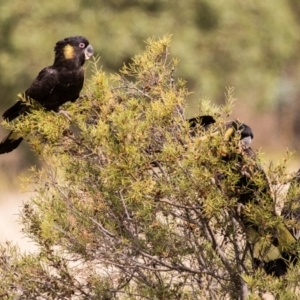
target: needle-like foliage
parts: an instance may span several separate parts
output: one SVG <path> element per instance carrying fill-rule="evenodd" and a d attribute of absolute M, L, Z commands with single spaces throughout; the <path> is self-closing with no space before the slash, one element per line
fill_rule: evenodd
<path fill-rule="evenodd" d="M 224 138 L 225 129 L 224 124 L 234 104 L 233 89 L 227 89 L 224 107 L 216 107 L 207 100 L 201 102 L 195 115 L 212 115 L 217 121 L 209 129 L 196 128 L 196 134 L 192 135 L 184 114 L 188 93 L 182 80 L 176 78 L 176 60 L 170 57 L 170 36 L 158 40 L 149 38 L 144 53 L 137 56 L 117 74 L 109 76 L 95 67 L 94 76 L 86 83 L 85 96 L 67 107 L 72 118 L 71 122 L 62 116 L 38 108 L 8 128 L 23 134 L 44 163 L 41 169 L 32 168 L 32 176 L 24 180 L 25 185 L 35 192 L 35 196 L 24 205 L 21 216 L 24 231 L 39 247 L 36 254 L 22 254 L 8 243 L 0 247 L 0 295 L 5 299 L 244 299 L 259 299 L 261 293 L 268 291 L 285 299 L 294 299 L 300 275 L 296 266 L 283 278 L 268 277 L 261 268 L 255 270 L 250 251 L 254 242 L 245 230 L 243 220 L 264 226 L 260 237 L 268 245 L 268 237 L 283 220 L 274 213 L 277 190 L 271 195 L 260 196 L 260 205 L 245 203 L 240 214 L 238 184 L 242 175 L 248 174 L 261 191 L 268 182 L 257 172 L 247 173 L 258 160 L 245 156 L 239 146 L 239 135 L 229 140 Z M 278 168 L 271 175 L 276 182 L 285 177 L 285 168 Z"/>

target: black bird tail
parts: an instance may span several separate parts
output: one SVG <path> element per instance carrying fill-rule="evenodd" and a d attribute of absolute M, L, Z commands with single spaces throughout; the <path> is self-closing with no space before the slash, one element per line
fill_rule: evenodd
<path fill-rule="evenodd" d="M 8 135 L 1 141 L 0 146 L 0 154 L 8 153 L 17 148 L 22 141 L 24 139 L 15 133 L 16 132 L 10 131 Z"/>
<path fill-rule="evenodd" d="M 284 276 L 287 272 L 289 267 L 296 264 L 298 260 L 297 254 L 293 254 L 285 252 L 281 254 L 281 258 L 276 259 L 268 262 L 262 262 L 261 260 L 254 258 L 254 265 L 257 267 L 263 267 L 263 268 L 267 274 L 272 275 L 277 277 Z"/>
<path fill-rule="evenodd" d="M 189 125 L 190 123 L 190 128 L 194 128 L 198 124 L 204 127 L 204 128 L 208 128 L 209 126 L 210 125 L 216 123 L 215 119 L 211 116 L 207 115 L 202 115 L 204 116 L 193 117 L 195 118 L 188 119 Z"/>
<path fill-rule="evenodd" d="M 260 267 L 264 269 L 266 273 L 277 277 L 284 276 L 287 272 L 289 267 L 294 265 L 298 262 L 297 247 L 297 240 L 283 223 L 277 226 L 276 232 L 273 237 L 271 242 L 268 246 L 263 238 L 262 240 L 260 234 L 257 230 L 259 229 L 254 227 L 256 226 L 251 226 L 251 222 L 246 222 L 246 231 L 248 238 L 251 242 L 252 246 L 251 248 L 252 255 L 254 262 L 255 267 Z"/>
<path fill-rule="evenodd" d="M 25 103 L 26 102 L 19 100 L 21 101 L 18 101 L 11 107 L 4 112 L 2 116 L 4 120 L 8 121 L 9 122 L 23 114 L 27 113 L 29 110 L 29 105 Z"/>

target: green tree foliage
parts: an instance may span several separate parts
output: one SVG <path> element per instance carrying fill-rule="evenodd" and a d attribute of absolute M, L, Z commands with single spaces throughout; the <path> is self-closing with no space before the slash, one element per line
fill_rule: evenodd
<path fill-rule="evenodd" d="M 113 72 L 119 70 L 123 62 L 130 62 L 130 58 L 142 50 L 144 40 L 151 36 L 173 35 L 172 55 L 183 62 L 177 70 L 178 76 L 186 79 L 188 89 L 194 92 L 189 98 L 189 104 L 185 111 L 187 116 L 192 117 L 199 98 L 208 97 L 218 103 L 222 103 L 224 86 L 236 86 L 236 97 L 241 100 L 244 111 L 263 108 L 268 109 L 277 102 L 279 109 L 278 119 L 286 135 L 292 137 L 300 132 L 298 121 L 298 100 L 300 92 L 298 81 L 300 71 L 299 54 L 299 5 L 297 0 L 250 1 L 244 2 L 232 0 L 220 1 L 196 0 L 174 2 L 166 0 L 110 0 L 102 1 L 80 0 L 29 2 L 18 0 L 7 1 L 0 0 L 0 67 L 1 79 L 0 84 L 1 100 L 0 105 L 2 112 L 16 101 L 16 95 L 26 90 L 42 67 L 52 64 L 54 43 L 67 36 L 80 34 L 87 37 L 102 58 L 103 70 Z M 18 159 L 9 155 L 0 160 L 1 167 L 9 171 L 4 175 L 12 180 L 18 170 L 26 168 L 26 163 L 31 164 L 29 151 Z M 294 138 L 290 145 L 285 146 L 296 148 L 298 140 Z M 22 144 L 21 149 L 27 148 Z"/>
<path fill-rule="evenodd" d="M 275 278 L 253 267 L 249 242 L 239 215 L 237 182 L 240 178 L 241 159 L 245 167 L 257 162 L 248 157 L 241 156 L 238 136 L 230 140 L 224 140 L 224 124 L 231 111 L 234 101 L 231 88 L 226 92 L 226 105 L 214 106 L 208 101 L 200 102 L 198 113 L 213 115 L 218 122 L 208 130 L 197 128 L 195 137 L 191 136 L 189 126 L 185 119 L 184 111 L 188 93 L 183 81 L 175 77 L 177 61 L 171 58 L 169 52 L 170 37 L 166 36 L 160 40 L 148 39 L 146 51 L 138 55 L 117 74 L 109 76 L 101 70 L 96 69 L 85 90 L 85 96 L 67 107 L 72 117 L 72 122 L 60 115 L 37 108 L 29 115 L 8 127 L 27 136 L 27 141 L 44 162 L 44 167 L 39 170 L 33 168 L 31 177 L 24 180 L 25 185 L 35 192 L 35 196 L 23 206 L 21 217 L 24 233 L 33 239 L 39 247 L 35 254 L 21 254 L 15 246 L 3 244 L 0 249 L 0 295 L 5 299 L 109 299 L 246 299 L 247 289 L 249 299 L 259 299 L 261 293 L 268 291 L 283 299 L 295 299 L 300 275 L 297 267 L 291 269 L 285 277 Z M 260 232 L 260 238 L 265 244 L 270 243 L 269 236 L 283 220 L 270 212 L 277 202 L 268 202 L 262 197 L 260 206 L 249 205 L 253 213 L 245 212 L 252 222 L 265 229 Z M 268 173 L 273 184 L 286 180 L 285 164 L 271 168 Z M 265 182 L 253 172 L 253 180 L 261 187 Z M 280 188 L 274 189 L 273 199 L 278 199 Z"/>
<path fill-rule="evenodd" d="M 118 70 L 123 62 L 128 60 L 142 49 L 144 40 L 149 36 L 161 36 L 167 33 L 173 34 L 173 55 L 184 61 L 179 68 L 180 76 L 187 79 L 189 87 L 193 91 L 217 100 L 222 98 L 222 92 L 225 86 L 236 86 L 239 99 L 260 105 L 276 100 L 276 93 L 285 87 L 279 82 L 288 76 L 292 85 L 299 69 L 298 53 L 299 39 L 298 5 L 296 0 L 283 1 L 279 0 L 261 2 L 257 0 L 245 3 L 233 0 L 221 1 L 194 0 L 188 1 L 179 1 L 176 5 L 166 0 L 129 0 L 100 1 L 74 0 L 43 2 L 6 1 L 2 0 L 0 16 L 0 47 L 1 93 L 3 98 L 2 103 L 12 103 L 15 95 L 25 89 L 42 66 L 50 63 L 53 46 L 56 41 L 66 36 L 82 34 L 88 38 L 103 58 L 103 63 L 106 70 Z"/>

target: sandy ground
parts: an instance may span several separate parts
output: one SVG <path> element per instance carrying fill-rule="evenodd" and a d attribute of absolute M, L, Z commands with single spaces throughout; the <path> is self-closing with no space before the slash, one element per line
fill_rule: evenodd
<path fill-rule="evenodd" d="M 0 196 L 0 241 L 1 243 L 5 241 L 11 241 L 19 246 L 21 250 L 26 251 L 35 251 L 36 247 L 33 242 L 32 242 L 21 233 L 21 225 L 18 220 L 18 216 L 22 208 L 22 203 L 31 196 L 29 193 L 24 193 L 18 192 L 20 193 L 11 194 L 5 193 Z"/>
<path fill-rule="evenodd" d="M 35 252 L 36 248 L 35 244 L 23 235 L 21 231 L 22 226 L 19 222 L 19 214 L 22 208 L 22 203 L 30 198 L 30 193 L 23 193 L 19 192 L 14 194 L 4 193 L 0 196 L 0 243 L 7 241 L 11 241 L 19 246 L 22 251 L 27 252 Z M 262 297 L 263 300 L 273 300 L 275 299 L 270 293 L 265 293 Z"/>

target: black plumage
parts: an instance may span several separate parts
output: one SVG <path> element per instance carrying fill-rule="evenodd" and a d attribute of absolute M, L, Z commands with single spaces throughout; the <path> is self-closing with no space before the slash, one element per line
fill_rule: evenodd
<path fill-rule="evenodd" d="M 253 137 L 253 133 L 250 127 L 237 121 L 226 124 L 227 129 L 225 135 L 229 132 L 233 135 L 237 133 L 240 135 L 240 143 L 242 149 L 238 155 L 234 171 L 239 173 L 239 178 L 235 185 L 231 196 L 237 198 L 239 203 L 245 207 L 241 211 L 239 218 L 244 227 L 250 243 L 253 260 L 256 267 L 261 267 L 265 270 L 267 274 L 271 274 L 278 277 L 285 275 L 290 265 L 296 263 L 297 259 L 296 250 L 296 239 L 286 226 L 282 220 L 276 228 L 265 228 L 264 223 L 262 226 L 255 221 L 252 215 L 249 215 L 249 209 L 247 209 L 248 213 L 244 213 L 246 206 L 252 207 L 257 209 L 261 209 L 272 218 L 279 218 L 274 209 L 274 202 L 269 182 L 266 174 L 257 160 L 255 152 L 251 149 L 250 145 Z M 262 241 L 267 234 L 270 238 L 269 245 Z"/>
<path fill-rule="evenodd" d="M 252 215 L 254 213 L 249 214 L 249 208 L 247 214 L 241 213 L 240 217 L 250 241 L 253 259 L 256 266 L 261 267 L 265 270 L 267 274 L 271 274 L 277 276 L 285 275 L 290 265 L 296 263 L 297 259 L 296 250 L 296 239 L 285 224 L 276 213 L 274 209 L 274 202 L 269 182 L 267 176 L 262 168 L 256 160 L 256 154 L 249 148 L 243 153 L 247 156 L 251 156 L 250 162 L 242 158 L 239 163 L 240 175 L 238 182 L 236 184 L 235 196 L 242 205 L 251 207 L 260 211 L 259 216 L 262 212 L 269 216 L 265 218 L 273 218 L 279 221 L 277 227 L 265 227 L 265 224 L 259 224 Z M 269 245 L 265 246 L 263 241 L 268 234 L 269 238 Z"/>
<path fill-rule="evenodd" d="M 53 65 L 45 68 L 41 71 L 28 89 L 24 92 L 23 99 L 18 101 L 11 107 L 3 113 L 3 120 L 11 121 L 20 116 L 30 112 L 30 103 L 32 99 L 42 105 L 46 110 L 51 111 L 59 112 L 60 106 L 69 101 L 74 102 L 78 98 L 84 82 L 84 72 L 82 67 L 85 61 L 93 55 L 93 48 L 85 37 L 79 36 L 69 37 L 57 42 L 54 49 L 55 53 L 55 57 Z M 23 138 L 11 132 L 0 142 L 0 154 L 7 153 L 15 149 L 21 142 Z"/>
<path fill-rule="evenodd" d="M 281 276 L 286 274 L 289 266 L 297 262 L 296 243 L 296 238 L 283 222 L 276 228 L 265 228 L 256 223 L 252 216 L 245 212 L 251 207 L 259 209 L 263 207 L 270 217 L 279 218 L 274 211 L 274 203 L 268 179 L 263 169 L 258 162 L 255 153 L 250 146 L 254 135 L 250 127 L 247 125 L 238 121 L 230 121 L 225 124 L 224 141 L 231 142 L 238 133 L 240 140 L 240 149 L 236 151 L 228 152 L 222 156 L 220 162 L 227 164 L 233 162 L 231 171 L 238 174 L 238 180 L 229 188 L 221 191 L 228 197 L 232 197 L 236 198 L 242 209 L 237 211 L 236 216 L 244 228 L 248 238 L 254 263 L 256 267 L 261 267 L 269 274 L 276 276 Z M 207 129 L 211 124 L 215 123 L 213 119 L 206 116 L 203 118 L 199 117 L 188 120 L 192 131 L 192 135 L 195 134 L 194 129 L 197 123 Z M 216 183 L 220 186 L 221 181 L 225 179 L 226 174 L 216 174 Z M 268 235 L 271 237 L 268 247 L 262 242 L 261 237 Z M 296 178 L 294 182 L 299 184 L 300 179 Z"/>
<path fill-rule="evenodd" d="M 208 115 L 202 115 L 204 116 L 200 116 L 189 119 L 188 120 L 190 127 L 190 128 L 194 128 L 198 125 L 203 126 L 205 128 L 207 128 L 212 124 L 216 123 L 215 119 L 212 116 Z"/>

